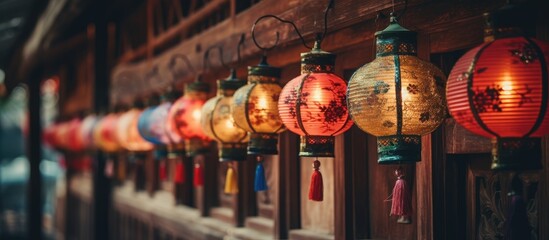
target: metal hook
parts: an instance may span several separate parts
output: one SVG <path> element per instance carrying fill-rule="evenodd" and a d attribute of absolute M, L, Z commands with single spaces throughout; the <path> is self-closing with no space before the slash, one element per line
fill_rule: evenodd
<path fill-rule="evenodd" d="M 150 72 L 149 72 L 145 75 L 146 81 L 147 79 L 147 84 L 149 80 L 157 75 L 158 75 L 159 68 L 158 65 L 154 65 Z"/>
<path fill-rule="evenodd" d="M 241 57 L 240 50 L 243 45 L 244 45 L 245 39 L 245 33 L 242 33 L 240 37 L 240 39 L 237 46 L 237 63 L 241 63 Z"/>
<path fill-rule="evenodd" d="M 330 0 L 327 7 L 326 8 L 324 12 L 324 29 L 321 37 L 319 41 L 322 42 L 325 37 L 325 36 L 327 32 L 328 14 L 329 10 L 330 10 L 334 8 L 335 0 Z"/>
<path fill-rule="evenodd" d="M 203 71 L 204 71 L 210 67 L 209 54 L 212 49 L 217 49 L 219 52 L 219 58 L 222 65 L 222 66 L 227 68 L 227 66 L 224 61 L 223 58 L 223 48 L 220 46 L 211 46 L 205 51 L 203 61 Z"/>
<path fill-rule="evenodd" d="M 274 15 L 268 14 L 270 15 L 265 15 L 258 18 L 254 23 L 252 27 L 252 38 L 256 46 L 261 49 L 265 51 L 267 51 L 271 50 L 275 47 L 276 47 L 279 41 L 279 36 L 280 34 L 277 30 L 276 35 L 276 40 L 274 45 L 269 47 L 262 47 L 257 41 L 255 37 L 255 28 L 258 23 L 262 20 L 266 18 L 273 18 L 283 23 L 290 24 L 298 35 L 301 40 L 303 45 L 307 48 L 312 49 L 310 48 L 313 48 L 306 44 L 306 42 L 304 38 L 295 24 L 291 21 L 283 19 L 275 15 Z"/>
<path fill-rule="evenodd" d="M 168 64 L 169 67 L 172 71 L 175 77 L 175 71 L 173 71 L 176 63 L 177 59 L 182 59 L 184 63 L 188 66 L 186 67 L 191 70 L 193 74 L 196 74 L 196 71 L 192 65 L 189 59 L 186 55 L 180 54 L 174 54 L 171 58 L 169 63 Z"/>
<path fill-rule="evenodd" d="M 403 16 L 407 9 L 408 5 L 408 0 L 404 0 L 404 7 L 399 14 L 396 14 L 395 10 L 394 9 L 394 8 L 396 4 L 393 1 L 393 10 L 390 14 L 390 16 L 396 20 L 401 20 L 399 19 Z"/>

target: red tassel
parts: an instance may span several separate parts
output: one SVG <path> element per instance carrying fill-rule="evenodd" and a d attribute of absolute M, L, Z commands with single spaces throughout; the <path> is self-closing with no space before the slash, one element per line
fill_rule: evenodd
<path fill-rule="evenodd" d="M 202 168 L 200 164 L 196 163 L 194 167 L 194 174 L 193 183 L 195 187 L 203 186 L 203 172 Z"/>
<path fill-rule="evenodd" d="M 400 167 L 395 171 L 395 175 L 397 176 L 397 180 L 393 189 L 392 198 L 391 215 L 399 216 L 398 223 L 410 223 L 410 217 L 412 213 L 411 200 L 412 202 L 411 193 L 408 186 L 406 182 L 403 177 L 402 170 Z"/>
<path fill-rule="evenodd" d="M 107 178 L 111 178 L 113 175 L 113 169 L 114 167 L 113 160 L 109 159 L 106 162 L 104 172 L 104 173 Z"/>
<path fill-rule="evenodd" d="M 313 162 L 313 166 L 314 170 L 312 174 L 311 179 L 309 191 L 309 200 L 318 201 L 323 201 L 323 181 L 321 172 L 319 171 L 320 163 L 317 159 Z"/>
<path fill-rule="evenodd" d="M 167 179 L 166 168 L 166 162 L 164 161 L 160 161 L 159 166 L 159 177 L 160 181 L 165 181 Z"/>
<path fill-rule="evenodd" d="M 176 167 L 176 169 L 174 177 L 174 182 L 178 184 L 181 184 L 185 182 L 184 171 L 184 166 L 182 162 L 177 162 Z"/>

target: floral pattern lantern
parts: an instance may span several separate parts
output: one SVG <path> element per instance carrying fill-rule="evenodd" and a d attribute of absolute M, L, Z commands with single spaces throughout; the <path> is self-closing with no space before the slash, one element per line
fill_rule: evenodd
<path fill-rule="evenodd" d="M 118 151 L 121 147 L 118 142 L 116 136 L 117 123 L 119 115 L 115 113 L 112 113 L 107 115 L 100 119 L 95 128 L 93 132 L 93 136 L 94 142 L 101 150 L 106 152 L 111 153 Z"/>
<path fill-rule="evenodd" d="M 133 108 L 128 111 L 122 114 L 119 118 L 117 122 L 116 136 L 118 141 L 121 146 L 127 150 L 134 152 L 142 152 L 149 151 L 153 149 L 153 144 L 143 139 L 139 133 L 138 126 L 138 121 L 141 114 L 143 111 L 137 108 Z"/>
<path fill-rule="evenodd" d="M 526 37 L 521 32 L 516 19 L 524 19 L 524 16 L 515 16 L 519 11 L 510 6 L 506 6 L 492 14 L 486 14 L 488 24 L 484 43 L 470 50 L 457 61 L 450 74 L 447 85 L 447 96 L 448 108 L 455 121 L 471 132 L 492 139 L 493 146 L 492 153 L 492 170 L 537 169 L 541 167 L 540 137 L 549 133 L 549 116 L 547 112 L 547 105 L 549 98 L 548 65 L 549 43 Z"/>
<path fill-rule="evenodd" d="M 193 156 L 204 151 L 208 147 L 210 139 L 207 136 L 202 129 L 200 124 L 201 118 L 201 110 L 207 98 L 210 89 L 209 84 L 202 82 L 199 77 L 196 81 L 187 85 L 183 96 L 174 102 L 168 114 L 167 127 L 168 131 L 177 133 L 183 140 L 185 144 L 186 155 Z M 175 140 L 175 138 L 170 134 L 172 140 Z"/>
<path fill-rule="evenodd" d="M 202 128 L 207 135 L 218 142 L 219 155 L 220 161 L 242 161 L 246 160 L 246 149 L 249 138 L 247 132 L 243 129 L 237 126 L 231 114 L 231 103 L 233 99 L 233 95 L 237 89 L 245 85 L 245 81 L 238 79 L 233 68 L 228 79 L 217 81 L 218 87 L 217 96 L 208 100 L 202 109 L 202 115 L 201 124 Z M 238 193 L 236 174 L 232 164 L 229 164 L 227 175 L 227 179 L 225 187 L 225 193 Z"/>
<path fill-rule="evenodd" d="M 289 81 L 282 90 L 278 104 L 279 113 L 283 123 L 289 130 L 301 136 L 300 152 L 298 156 L 311 157 L 334 157 L 334 136 L 344 133 L 353 125 L 347 111 L 346 100 L 346 82 L 340 77 L 334 74 L 335 55 L 320 49 L 320 40 L 317 40 L 312 50 L 301 54 L 301 75 Z M 309 196 L 309 200 L 322 201 L 323 197 L 322 180 L 319 170 L 320 162 L 316 159 L 313 164 L 314 169 Z"/>
<path fill-rule="evenodd" d="M 430 63 L 419 59 L 416 55 L 416 33 L 404 28 L 398 24 L 395 17 L 391 15 L 391 21 L 388 27 L 382 31 L 376 33 L 376 58 L 356 71 L 349 81 L 348 100 L 349 111 L 356 125 L 363 130 L 377 137 L 378 155 L 378 164 L 393 164 L 414 163 L 421 159 L 421 136 L 432 132 L 441 124 L 445 117 L 444 90 L 445 77 L 441 71 Z M 410 223 L 411 210 L 411 192 L 404 180 L 402 171 L 399 167 L 395 172 L 397 179 L 393 192 L 391 215 L 399 216 L 398 223 Z"/>

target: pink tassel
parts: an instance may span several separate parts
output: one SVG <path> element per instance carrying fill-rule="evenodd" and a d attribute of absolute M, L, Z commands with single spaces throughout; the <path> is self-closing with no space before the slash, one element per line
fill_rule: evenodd
<path fill-rule="evenodd" d="M 311 179 L 309 191 L 309 200 L 318 201 L 323 201 L 323 181 L 321 172 L 319 171 L 320 163 L 317 159 L 313 162 L 313 166 L 314 170 L 312 174 Z"/>
<path fill-rule="evenodd" d="M 165 161 L 161 161 L 159 164 L 159 177 L 160 181 L 165 181 L 167 179 L 166 168 L 166 163 Z"/>
<path fill-rule="evenodd" d="M 399 216 L 398 223 L 410 223 L 410 217 L 412 213 L 412 205 L 411 207 L 412 196 L 406 181 L 404 180 L 401 167 L 394 171 L 396 176 L 397 176 L 397 180 L 393 189 L 392 198 L 391 215 Z"/>
<path fill-rule="evenodd" d="M 113 165 L 113 160 L 109 159 L 106 162 L 105 166 L 104 173 L 107 178 L 109 178 L 113 177 L 113 169 L 114 167 L 113 168 L 114 163 Z"/>

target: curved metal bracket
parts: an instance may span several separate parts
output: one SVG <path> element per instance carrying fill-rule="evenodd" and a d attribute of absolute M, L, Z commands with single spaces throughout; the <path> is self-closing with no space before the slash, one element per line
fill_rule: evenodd
<path fill-rule="evenodd" d="M 267 47 L 265 46 L 261 46 L 257 41 L 255 34 L 255 29 L 257 24 L 262 20 L 266 18 L 273 18 L 283 23 L 289 24 L 292 26 L 299 37 L 303 45 L 307 48 L 312 49 L 312 47 L 307 44 L 303 36 L 293 21 L 290 21 L 271 14 L 270 14 L 259 17 L 252 26 L 251 32 L 252 38 L 254 43 L 257 47 L 265 52 L 269 51 L 273 49 L 278 45 L 280 38 L 280 34 L 277 30 L 276 34 L 276 38 L 275 43 L 271 46 Z M 329 0 L 328 4 L 324 12 L 324 28 L 322 33 L 320 36 L 319 43 L 321 43 L 325 36 L 327 32 L 328 14 L 329 10 L 333 9 L 335 0 Z"/>
<path fill-rule="evenodd" d="M 219 58 L 222 65 L 224 67 L 228 68 L 228 67 L 225 63 L 223 57 L 223 47 L 219 46 L 211 46 L 204 52 L 203 65 L 203 72 L 210 67 L 210 62 L 209 55 L 211 50 L 213 49 L 217 49 L 219 53 Z"/>
<path fill-rule="evenodd" d="M 189 59 L 186 55 L 181 54 L 177 53 L 179 54 L 174 54 L 171 58 L 168 64 L 169 69 L 171 70 L 175 77 L 175 70 L 174 68 L 176 64 L 177 60 L 177 59 L 181 59 L 186 65 L 188 69 L 192 71 L 193 74 L 196 74 L 196 71 L 192 65 Z"/>

